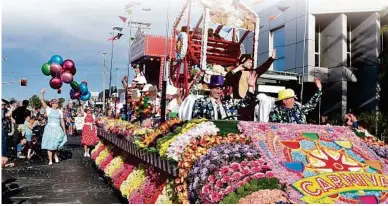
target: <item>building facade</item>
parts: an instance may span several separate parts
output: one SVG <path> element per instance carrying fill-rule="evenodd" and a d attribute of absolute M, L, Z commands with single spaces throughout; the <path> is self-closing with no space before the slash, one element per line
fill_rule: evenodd
<path fill-rule="evenodd" d="M 387 41 L 380 33 L 380 28 L 386 19 L 380 19 L 379 9 L 363 9 L 335 11 L 322 9 L 322 0 L 319 5 L 313 4 L 320 2 L 303 0 L 284 0 L 258 12 L 260 19 L 260 29 L 258 53 L 258 64 L 264 63 L 274 48 L 277 52 L 277 57 L 271 69 L 273 73 L 286 72 L 298 73 L 303 79 L 303 102 L 309 98 L 314 91 L 312 83 L 316 77 L 321 78 L 325 87 L 320 110 L 323 115 L 344 114 L 350 110 L 356 112 L 376 110 L 376 81 L 381 62 L 380 55 L 383 51 L 383 43 Z M 245 53 L 252 53 L 252 35 L 244 43 Z"/>

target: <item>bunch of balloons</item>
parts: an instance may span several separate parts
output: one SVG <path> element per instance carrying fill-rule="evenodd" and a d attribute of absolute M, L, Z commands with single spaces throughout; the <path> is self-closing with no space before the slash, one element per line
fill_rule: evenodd
<path fill-rule="evenodd" d="M 74 91 L 70 93 L 71 99 L 80 99 L 86 101 L 90 99 L 90 93 L 87 89 L 87 85 L 86 88 L 86 93 L 82 93 L 76 93 L 76 91 L 80 91 L 79 86 L 81 86 L 77 82 L 73 80 L 75 74 L 76 74 L 75 62 L 69 59 L 64 60 L 60 55 L 55 55 L 51 57 L 48 63 L 43 64 L 41 68 L 43 74 L 47 76 L 53 76 L 49 83 L 51 88 L 56 89 L 59 94 L 61 92 L 61 88 L 63 83 L 70 84 Z"/>
<path fill-rule="evenodd" d="M 88 101 L 91 97 L 91 93 L 88 91 L 87 82 L 85 82 L 85 81 L 79 84 L 77 82 L 73 81 L 70 85 L 72 88 L 70 91 L 70 95 L 71 99 L 80 99 L 83 101 Z"/>

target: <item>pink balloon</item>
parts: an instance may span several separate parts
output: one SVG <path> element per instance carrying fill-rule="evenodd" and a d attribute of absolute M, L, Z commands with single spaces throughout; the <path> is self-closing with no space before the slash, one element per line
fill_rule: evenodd
<path fill-rule="evenodd" d="M 63 82 L 68 84 L 72 82 L 73 80 L 73 75 L 69 72 L 63 72 L 61 75 L 61 79 Z"/>
<path fill-rule="evenodd" d="M 64 61 L 62 65 L 64 73 L 65 72 L 69 72 L 73 75 L 75 75 L 76 71 L 75 64 L 72 60 L 68 59 Z"/>
<path fill-rule="evenodd" d="M 53 89 L 58 89 L 62 87 L 62 81 L 59 77 L 55 77 L 51 79 L 50 82 L 50 87 Z"/>
<path fill-rule="evenodd" d="M 78 89 L 77 91 L 75 91 L 72 97 L 72 98 L 77 99 L 79 99 L 81 95 L 81 93 Z"/>
<path fill-rule="evenodd" d="M 61 65 L 57 64 L 53 63 L 55 64 L 51 64 L 50 67 L 50 69 L 52 77 L 56 77 L 60 75 L 62 73 L 62 69 Z"/>

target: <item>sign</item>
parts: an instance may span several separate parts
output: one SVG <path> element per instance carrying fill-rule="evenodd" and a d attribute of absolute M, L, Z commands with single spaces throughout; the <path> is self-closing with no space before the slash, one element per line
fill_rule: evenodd
<path fill-rule="evenodd" d="M 144 56 L 145 48 L 145 42 L 144 35 L 140 29 L 136 33 L 134 42 L 132 43 L 131 50 L 131 57 L 130 61 L 132 62 L 143 56 Z"/>
<path fill-rule="evenodd" d="M 75 117 L 75 125 L 77 130 L 82 130 L 84 123 L 84 117 Z"/>
<path fill-rule="evenodd" d="M 327 197 L 342 193 L 358 191 L 388 191 L 388 175 L 367 173 L 361 172 L 338 172 L 334 173 L 327 173 L 303 179 L 296 182 L 291 185 L 304 195 L 304 197 L 300 199 L 307 203 L 334 203 L 331 198 Z"/>

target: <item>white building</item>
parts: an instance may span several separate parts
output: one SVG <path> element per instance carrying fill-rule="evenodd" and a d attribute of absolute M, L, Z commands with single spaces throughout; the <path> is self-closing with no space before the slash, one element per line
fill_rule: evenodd
<path fill-rule="evenodd" d="M 272 73 L 292 72 L 303 76 L 304 84 L 304 102 L 309 99 L 314 91 L 313 84 L 307 82 L 313 82 L 315 77 L 320 77 L 325 84 L 324 95 L 322 99 L 322 113 L 327 114 L 340 113 L 344 114 L 349 109 L 362 111 L 367 110 L 372 110 L 376 108 L 376 86 L 377 72 L 380 65 L 379 56 L 382 51 L 382 43 L 386 42 L 388 38 L 383 39 L 380 33 L 381 21 L 388 23 L 388 19 L 380 19 L 379 12 L 384 4 L 388 5 L 388 1 L 376 1 L 378 5 L 369 3 L 360 7 L 352 3 L 347 1 L 345 5 L 342 1 L 322 0 L 284 0 L 258 12 L 260 19 L 260 28 L 258 54 L 258 64 L 263 63 L 269 56 L 273 49 L 277 49 L 277 57 L 271 69 Z M 252 36 L 245 41 L 244 46 L 247 53 L 252 53 Z M 300 86 L 288 86 L 300 91 Z"/>

